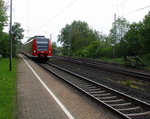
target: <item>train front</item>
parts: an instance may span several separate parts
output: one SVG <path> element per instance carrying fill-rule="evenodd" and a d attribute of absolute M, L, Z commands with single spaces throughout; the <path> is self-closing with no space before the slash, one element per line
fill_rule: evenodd
<path fill-rule="evenodd" d="M 48 39 L 44 37 L 36 37 L 35 40 L 35 45 L 37 46 L 33 47 L 36 49 L 32 51 L 37 54 L 38 58 L 38 60 L 42 62 L 46 62 L 48 59 L 48 58 L 52 57 L 52 48 L 51 41 Z"/>

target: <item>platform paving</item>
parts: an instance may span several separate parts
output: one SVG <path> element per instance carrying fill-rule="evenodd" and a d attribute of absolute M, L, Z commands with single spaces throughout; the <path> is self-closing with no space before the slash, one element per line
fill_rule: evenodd
<path fill-rule="evenodd" d="M 66 119 L 67 117 L 64 112 L 63 112 L 55 101 L 49 94 L 41 84 L 38 80 L 37 78 L 29 68 L 26 63 L 22 60 L 21 59 L 18 65 L 18 72 L 17 85 L 18 103 L 18 119 Z M 27 60 L 28 62 L 28 59 Z"/>
<path fill-rule="evenodd" d="M 17 97 L 18 107 L 17 118 L 20 119 L 67 119 L 68 117 L 56 102 L 48 92 L 43 86 L 27 65 L 23 60 L 21 57 L 20 60 L 18 64 L 17 73 L 18 73 L 17 80 Z M 61 102 L 68 110 L 73 116 L 76 119 L 107 119 L 111 118 L 110 115 L 105 114 L 95 107 L 90 103 L 82 98 L 76 91 L 73 91 L 73 89 L 66 85 L 48 72 L 45 71 L 35 63 L 26 57 L 22 55 L 25 59 L 39 76 L 43 81 L 52 91 Z"/>

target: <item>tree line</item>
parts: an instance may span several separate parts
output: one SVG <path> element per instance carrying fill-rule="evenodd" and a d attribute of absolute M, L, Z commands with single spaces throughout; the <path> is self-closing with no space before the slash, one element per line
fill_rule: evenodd
<path fill-rule="evenodd" d="M 9 22 L 7 14 L 7 11 L 9 7 L 4 1 L 5 0 L 0 0 L 0 55 L 2 55 L 4 57 L 9 57 L 10 51 L 10 37 L 9 33 L 4 32 L 4 28 L 5 26 L 9 26 L 8 22 Z M 16 56 L 18 47 L 20 47 L 21 41 L 21 40 L 24 36 L 23 34 L 24 30 L 25 29 L 21 28 L 21 24 L 16 22 L 12 25 L 12 37 L 11 35 L 12 41 L 12 50 L 13 48 L 12 53 L 13 57 L 15 57 Z"/>
<path fill-rule="evenodd" d="M 145 55 L 149 60 L 150 56 L 150 11 L 143 19 L 143 20 L 137 23 L 134 23 L 136 22 L 130 24 L 126 19 L 121 17 L 116 19 L 116 20 L 113 24 L 112 22 L 112 27 L 108 35 L 102 33 L 92 29 L 86 22 L 80 21 L 73 21 L 70 25 L 68 24 L 63 28 L 58 36 L 58 43 L 59 41 L 62 45 L 63 49 L 63 54 L 65 55 L 81 57 L 85 57 L 96 58 L 105 57 L 109 58 L 118 57 L 130 56 L 141 55 Z"/>

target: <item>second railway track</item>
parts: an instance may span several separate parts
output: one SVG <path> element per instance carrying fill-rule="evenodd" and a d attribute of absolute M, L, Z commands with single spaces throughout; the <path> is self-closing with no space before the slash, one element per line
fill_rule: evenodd
<path fill-rule="evenodd" d="M 54 58 L 56 58 L 64 60 L 71 62 L 76 63 L 83 65 L 84 65 L 95 68 L 104 70 L 109 71 L 116 73 L 120 73 L 121 74 L 130 76 L 134 77 L 139 78 L 142 80 L 150 81 L 150 74 L 148 73 L 141 72 L 128 69 L 124 68 L 123 68 L 109 64 L 105 63 L 100 61 L 87 59 L 77 58 L 68 57 L 58 56 L 54 56 Z"/>
<path fill-rule="evenodd" d="M 147 103 L 134 98 L 125 94 L 119 92 L 96 82 L 89 80 L 89 79 L 79 75 L 67 70 L 53 64 L 49 63 L 45 64 L 40 64 L 42 67 L 49 71 L 73 86 L 87 95 L 95 101 L 99 103 L 105 107 L 106 108 L 107 108 L 115 114 L 121 118 L 132 119 L 141 119 L 141 118 L 145 119 L 149 119 L 150 117 L 150 104 Z"/>

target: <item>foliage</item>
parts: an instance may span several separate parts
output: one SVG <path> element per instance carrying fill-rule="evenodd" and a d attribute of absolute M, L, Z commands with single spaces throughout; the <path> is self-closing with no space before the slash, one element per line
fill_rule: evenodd
<path fill-rule="evenodd" d="M 110 35 L 108 36 L 105 35 L 96 31 L 96 30 L 91 29 L 86 22 L 76 21 L 75 21 L 70 25 L 67 24 L 61 31 L 61 35 L 58 36 L 58 41 L 62 43 L 64 51 L 63 50 L 64 55 L 71 55 L 85 57 L 90 57 L 94 58 L 103 57 L 112 57 L 113 51 L 112 44 L 114 44 L 118 46 L 113 46 L 119 48 L 127 45 L 124 45 L 122 40 L 124 35 L 128 30 L 129 26 L 129 24 L 126 19 L 122 18 L 118 18 L 116 21 L 116 23 L 113 23 L 113 27 L 110 31 Z M 116 24 L 117 38 L 114 42 L 114 36 L 115 26 Z M 124 53 L 120 52 L 118 56 L 120 56 Z M 120 45 L 117 45 L 118 44 Z"/>
<path fill-rule="evenodd" d="M 101 57 L 113 58 L 111 57 L 113 57 L 113 50 L 112 46 L 108 45 L 110 46 L 107 46 L 103 48 L 102 47 L 101 53 Z"/>
<path fill-rule="evenodd" d="M 57 51 L 57 47 L 56 42 L 52 42 L 52 49 L 54 55 Z"/>
<path fill-rule="evenodd" d="M 128 46 L 128 50 L 127 48 L 128 52 L 128 55 L 135 55 L 139 54 L 142 47 L 142 44 L 140 43 L 141 41 L 140 42 L 141 37 L 140 32 L 141 34 L 142 25 L 141 21 L 140 23 L 136 24 L 138 23 L 133 23 L 130 25 L 130 29 L 129 30 L 125 36 L 126 43 Z"/>
<path fill-rule="evenodd" d="M 139 22 L 140 23 L 135 23 L 135 22 L 129 25 L 129 23 L 124 19 L 121 20 L 119 17 L 119 20 L 116 20 L 116 29 L 117 35 L 116 36 L 117 41 L 115 41 L 115 45 L 114 44 L 115 52 L 115 57 L 123 57 L 127 55 L 129 56 L 140 55 L 145 54 L 150 52 L 150 32 L 149 34 L 150 28 L 150 12 L 144 17 L 143 21 Z M 109 42 L 113 41 L 114 33 L 115 27 L 113 22 L 113 26 L 111 30 L 110 31 L 109 38 Z M 120 24 L 118 28 L 117 27 L 118 26 L 117 24 Z M 117 30 L 117 29 L 121 29 L 119 30 Z M 117 32 L 120 31 L 122 32 Z M 120 34 L 122 35 L 119 35 Z"/>
<path fill-rule="evenodd" d="M 0 34 L 1 36 L 2 32 L 7 20 L 6 9 L 6 7 L 4 5 L 4 1 L 2 0 L 0 0 Z"/>
<path fill-rule="evenodd" d="M 12 51 L 13 56 L 16 56 L 17 52 L 19 50 L 21 43 L 22 45 L 21 40 L 24 36 L 23 34 L 24 30 L 25 29 L 21 28 L 21 24 L 19 23 L 14 23 L 14 25 L 12 27 L 12 40 L 13 46 L 12 44 L 13 49 L 13 53 Z"/>
<path fill-rule="evenodd" d="M 109 36 L 110 36 L 112 40 L 112 44 L 114 44 L 114 45 L 118 43 L 119 43 L 126 33 L 128 31 L 129 27 L 129 22 L 124 18 L 119 18 L 112 24 L 112 28 L 111 28 Z"/>
<path fill-rule="evenodd" d="M 9 42 L 10 44 L 9 39 L 9 35 L 7 33 L 3 33 L 1 36 L 1 40 L 0 45 L 1 45 L 0 50 L 0 55 L 1 53 L 3 57 L 8 57 L 9 55 Z"/>
<path fill-rule="evenodd" d="M 90 28 L 86 22 L 79 21 L 75 21 L 70 25 L 67 24 L 61 31 L 61 33 L 58 37 L 58 41 L 63 44 L 64 54 L 67 55 L 73 55 L 74 52 L 78 52 L 78 51 L 83 49 L 83 48 L 88 46 L 93 41 L 97 40 L 99 38 L 98 33 Z"/>
<path fill-rule="evenodd" d="M 150 11 L 144 18 L 142 22 L 136 23 L 132 23 L 130 26 L 130 28 L 128 32 L 126 33 L 124 37 L 128 46 L 128 55 L 137 55 L 146 54 L 150 52 L 150 31 L 149 33 L 150 29 Z"/>
<path fill-rule="evenodd" d="M 3 57 L 8 57 L 9 55 L 9 51 L 10 53 L 9 49 L 10 43 L 9 38 L 10 38 L 9 34 L 3 32 L 3 29 L 6 24 L 7 20 L 6 9 L 7 9 L 5 5 L 4 6 L 4 1 L 2 0 L 0 0 L 0 55 L 1 53 Z M 15 56 L 17 52 L 17 50 L 19 46 L 21 43 L 20 39 L 21 40 L 24 37 L 22 33 L 25 31 L 21 28 L 21 24 L 19 23 L 14 23 L 14 25 L 12 27 L 12 41 L 13 45 L 12 46 L 13 50 L 12 52 L 13 56 Z"/>
<path fill-rule="evenodd" d="M 142 54 L 142 58 L 145 60 L 149 60 L 150 58 L 150 53 L 148 53 L 143 55 Z"/>
<path fill-rule="evenodd" d="M 12 44 L 13 42 L 12 47 L 13 51 L 12 49 L 12 55 L 15 56 L 16 56 L 17 52 L 17 49 L 19 49 L 21 45 L 22 44 L 20 40 L 21 40 L 23 36 L 22 31 L 23 33 L 23 29 L 18 27 L 18 24 L 16 28 L 15 26 L 17 25 L 15 23 L 12 27 L 12 34 L 16 33 L 18 35 L 13 35 Z M 2 44 L 1 49 L 0 53 L 1 53 L 3 57 L 9 57 L 9 54 L 10 50 L 9 52 L 10 48 L 9 50 L 10 43 L 10 39 L 9 41 L 10 36 L 6 33 L 3 33 L 1 37 L 1 46 Z"/>
<path fill-rule="evenodd" d="M 73 54 L 76 56 L 87 57 L 97 58 L 98 56 L 99 58 L 100 52 L 101 49 L 99 48 L 103 48 L 101 46 L 101 41 L 97 40 L 92 42 L 91 41 L 91 45 L 90 43 L 87 47 L 82 48 L 84 49 L 79 50 Z"/>
<path fill-rule="evenodd" d="M 143 21 L 143 25 L 142 34 L 140 34 L 144 37 L 141 39 L 143 42 L 143 47 L 144 45 L 143 49 L 143 53 L 150 53 L 150 10 L 149 12 L 145 17 Z"/>
<path fill-rule="evenodd" d="M 3 47 L 5 47 L 5 49 L 4 50 L 8 49 L 6 48 L 7 47 L 3 45 L 3 43 L 7 45 L 8 43 L 9 42 L 5 42 L 3 41 L 5 36 L 7 35 L 4 33 L 3 34 L 3 30 L 7 20 L 6 9 L 4 5 L 4 1 L 2 0 L 0 0 L 0 54 L 1 54 L 5 51 L 3 51 Z"/>
<path fill-rule="evenodd" d="M 87 51 L 89 56 L 88 57 L 96 58 L 100 57 L 102 49 L 104 45 L 105 44 L 101 41 L 99 40 L 95 40 L 97 41 L 94 41 L 88 46 L 86 48 Z"/>
<path fill-rule="evenodd" d="M 118 18 L 112 25 L 112 27 L 108 36 L 105 35 L 97 31 L 90 28 L 86 22 L 77 21 L 73 21 L 71 25 L 67 24 L 61 31 L 61 33 L 58 37 L 58 41 L 62 43 L 63 45 L 63 54 L 66 55 L 70 55 L 78 57 L 100 58 L 112 58 L 114 53 L 115 58 L 119 57 L 130 56 L 138 55 L 140 56 L 144 56 L 145 60 L 146 61 L 150 59 L 149 55 L 150 51 L 150 21 L 150 11 L 144 18 L 143 20 L 137 23 L 133 22 L 135 23 L 129 24 L 129 22 L 124 18 Z"/>
<path fill-rule="evenodd" d="M 24 30 L 25 29 L 21 28 L 21 24 L 16 22 L 16 24 L 15 22 L 13 26 L 12 27 L 12 35 L 13 43 L 16 43 L 21 40 L 24 36 L 23 34 Z"/>

